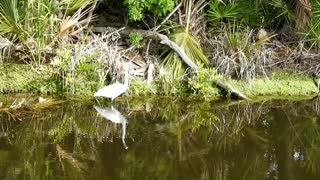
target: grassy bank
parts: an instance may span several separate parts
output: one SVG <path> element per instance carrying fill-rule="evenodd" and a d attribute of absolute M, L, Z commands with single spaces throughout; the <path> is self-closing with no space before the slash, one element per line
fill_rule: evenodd
<path fill-rule="evenodd" d="M 44 93 L 64 93 L 68 94 L 68 84 L 63 84 L 63 80 L 57 76 L 57 72 L 49 66 L 45 66 L 45 68 L 37 69 L 32 68 L 32 66 L 24 64 L 2 64 L 0 67 L 0 89 L 1 93 L 31 92 Z M 224 80 L 232 87 L 242 92 L 247 96 L 251 98 L 255 98 L 265 96 L 273 96 L 274 98 L 278 98 L 300 96 L 314 96 L 318 93 L 318 89 L 314 84 L 311 78 L 307 76 L 284 72 L 276 72 L 269 79 L 263 78 L 254 80 L 249 83 L 237 80 Z M 210 86 L 210 81 L 204 81 L 202 77 L 194 79 L 199 83 L 195 86 L 192 81 L 185 85 L 180 85 L 175 95 L 192 96 L 197 96 L 207 98 L 214 98 L 219 96 L 218 89 L 214 86 Z M 129 96 L 147 96 L 162 95 L 163 93 L 161 88 L 157 88 L 158 86 L 156 80 L 152 86 L 148 86 L 144 81 L 137 79 L 133 79 L 129 91 L 124 95 Z M 95 83 L 87 79 L 87 80 L 78 84 L 73 84 L 71 85 L 77 87 L 72 94 L 84 95 L 89 96 L 95 92 L 100 87 L 93 88 L 91 85 Z M 215 78 L 206 77 L 212 80 Z M 198 86 L 198 90 L 194 88 Z M 91 86 L 86 86 L 87 83 Z M 194 89 L 190 89 L 191 86 Z"/>
<path fill-rule="evenodd" d="M 58 82 L 56 78 L 53 74 L 48 73 L 48 71 L 43 69 L 33 69 L 32 66 L 24 64 L 0 64 L 0 93 L 7 93 L 28 92 L 51 93 L 57 93 L 59 90 Z"/>

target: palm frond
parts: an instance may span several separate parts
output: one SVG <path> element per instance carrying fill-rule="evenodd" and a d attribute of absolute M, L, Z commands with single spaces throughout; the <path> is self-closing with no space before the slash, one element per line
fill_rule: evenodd
<path fill-rule="evenodd" d="M 18 1 L 16 0 L 0 0 L 0 34 L 3 34 L 12 32 L 19 33 L 21 32 L 20 25 L 20 13 L 18 7 Z"/>
<path fill-rule="evenodd" d="M 191 24 L 200 24 L 196 20 L 195 16 L 199 15 L 199 13 L 204 7 L 206 3 L 203 1 L 185 0 L 184 3 L 186 14 L 185 16 L 186 18 L 183 24 L 186 28 L 178 27 L 174 29 L 172 34 L 170 34 L 170 39 L 183 49 L 188 57 L 196 64 L 199 66 L 208 66 L 208 60 L 204 54 L 198 40 L 190 34 Z M 164 67 L 172 72 L 174 78 L 178 79 L 185 73 L 185 69 L 181 60 L 173 51 L 169 51 L 164 59 L 162 64 Z"/>
<path fill-rule="evenodd" d="M 271 2 L 269 4 L 277 10 L 275 16 L 276 19 L 283 19 L 287 21 L 289 23 L 293 21 L 295 17 L 293 12 L 288 5 L 284 0 L 271 0 Z"/>
<path fill-rule="evenodd" d="M 74 12 L 81 8 L 90 4 L 94 2 L 94 0 L 63 0 L 59 3 L 65 7 L 67 11 L 66 13 L 69 14 Z"/>
<path fill-rule="evenodd" d="M 78 29 L 88 21 L 85 20 L 81 21 L 90 11 L 90 9 L 83 10 L 83 8 L 80 8 L 74 15 L 66 17 L 61 23 L 60 26 L 59 36 L 61 36 L 72 33 L 73 30 L 74 32 L 77 27 Z"/>
<path fill-rule="evenodd" d="M 310 21 L 306 22 L 307 23 L 306 26 L 302 27 L 304 28 L 304 32 L 300 34 L 304 35 L 303 36 L 303 41 L 309 43 L 311 47 L 315 46 L 316 48 L 320 47 L 320 2 L 318 1 L 314 1 L 312 4 L 313 10 L 312 8 L 313 13 L 312 11 L 313 14 Z"/>
<path fill-rule="evenodd" d="M 187 55 L 193 62 L 199 66 L 208 65 L 208 60 L 205 55 L 204 55 L 201 47 L 197 40 L 183 29 L 179 29 L 175 31 L 170 35 L 170 39 L 173 41 L 185 51 Z M 178 77 L 182 75 L 185 69 L 186 68 L 183 68 L 181 60 L 174 52 L 170 52 L 165 58 L 163 64 L 164 66 L 168 68 L 168 67 L 172 68 L 172 72 L 174 75 L 174 77 Z"/>
<path fill-rule="evenodd" d="M 210 21 L 212 22 L 216 22 L 221 21 L 225 19 L 231 18 L 235 18 L 239 15 L 240 11 L 238 4 L 234 3 L 224 3 L 223 1 L 215 0 L 209 4 L 209 9 L 207 13 L 208 16 Z"/>

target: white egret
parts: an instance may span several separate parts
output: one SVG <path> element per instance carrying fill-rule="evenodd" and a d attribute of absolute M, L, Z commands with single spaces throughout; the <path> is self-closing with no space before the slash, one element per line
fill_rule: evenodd
<path fill-rule="evenodd" d="M 125 64 L 125 80 L 124 84 L 118 82 L 107 86 L 100 89 L 93 95 L 96 97 L 102 97 L 111 98 L 111 102 L 112 101 L 117 97 L 124 93 L 128 89 L 129 85 L 129 68 L 130 68 L 128 64 Z"/>
<path fill-rule="evenodd" d="M 121 123 L 122 125 L 122 142 L 125 148 L 125 149 L 129 149 L 128 148 L 125 142 L 126 129 L 127 119 L 116 109 L 112 106 L 111 107 L 111 108 L 100 107 L 98 106 L 94 106 L 94 107 L 99 114 L 108 120 L 109 120 L 114 123 L 119 124 Z"/>

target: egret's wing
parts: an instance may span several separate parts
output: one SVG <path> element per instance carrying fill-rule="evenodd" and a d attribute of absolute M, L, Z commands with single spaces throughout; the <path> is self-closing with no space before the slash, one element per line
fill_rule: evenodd
<path fill-rule="evenodd" d="M 102 88 L 97 91 L 94 95 L 96 97 L 100 96 L 107 97 L 115 97 L 120 94 L 122 93 L 124 85 L 120 83 L 114 83 L 116 84 L 109 85 Z"/>

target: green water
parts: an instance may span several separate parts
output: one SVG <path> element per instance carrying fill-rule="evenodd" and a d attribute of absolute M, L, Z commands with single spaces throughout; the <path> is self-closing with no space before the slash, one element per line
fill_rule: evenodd
<path fill-rule="evenodd" d="M 129 99 L 115 102 L 112 109 L 109 101 L 99 100 L 69 100 L 51 105 L 37 104 L 37 97 L 9 96 L 0 98 L 3 103 L 0 109 L 0 180 L 23 179 L 41 180 L 50 179 L 130 179 L 145 180 L 154 179 L 207 179 L 220 180 L 298 179 L 320 179 L 320 100 L 288 101 L 269 101 L 254 103 L 215 101 L 209 102 L 166 99 Z M 96 111 L 97 106 L 103 112 L 116 116 L 123 115 L 118 124 L 108 120 Z M 23 107 L 9 108 L 15 100 L 16 105 L 24 99 Z"/>

